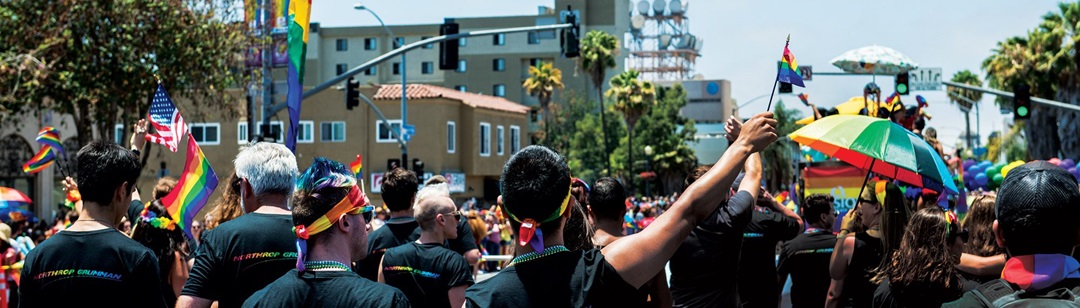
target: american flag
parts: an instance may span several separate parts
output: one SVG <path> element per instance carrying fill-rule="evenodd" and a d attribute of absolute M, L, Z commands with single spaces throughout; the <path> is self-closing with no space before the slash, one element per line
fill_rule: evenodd
<path fill-rule="evenodd" d="M 177 151 L 179 141 L 187 130 L 182 117 L 165 90 L 163 86 L 159 84 L 151 105 L 149 112 L 149 119 L 151 124 L 157 133 L 146 133 L 145 140 L 163 145 L 173 152 Z"/>

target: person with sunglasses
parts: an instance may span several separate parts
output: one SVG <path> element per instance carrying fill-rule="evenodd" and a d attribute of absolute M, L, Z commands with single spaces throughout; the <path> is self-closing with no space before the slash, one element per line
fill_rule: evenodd
<path fill-rule="evenodd" d="M 968 232 L 961 228 L 959 221 L 954 213 L 945 211 L 936 205 L 918 210 L 911 218 L 898 250 L 894 252 L 890 263 L 881 269 L 875 279 L 880 284 L 874 293 L 872 307 L 938 307 L 944 303 L 958 299 L 966 291 L 974 288 L 976 284 L 965 280 L 955 265 L 959 264 L 964 245 L 968 238 Z"/>
<path fill-rule="evenodd" d="M 409 307 L 408 300 L 401 291 L 359 276 L 351 270 L 351 263 L 367 256 L 367 221 L 373 218 L 374 208 L 359 186 L 353 172 L 343 164 L 321 157 L 316 157 L 313 163 L 297 180 L 292 212 L 292 220 L 296 251 L 287 255 L 294 256 L 295 267 L 244 301 L 244 307 Z"/>
<path fill-rule="evenodd" d="M 826 300 L 826 307 L 867 307 L 871 305 L 874 290 L 877 286 L 873 281 L 878 269 L 890 263 L 892 252 L 898 249 L 909 217 L 909 209 L 905 202 L 905 196 L 898 186 L 888 181 L 878 180 L 867 184 L 863 189 L 855 209 L 849 210 L 842 223 L 830 262 L 829 271 L 832 278 Z"/>
<path fill-rule="evenodd" d="M 446 240 L 458 238 L 457 226 L 464 216 L 457 210 L 454 201 L 450 198 L 447 184 L 427 185 L 417 193 L 417 201 L 414 207 L 414 216 L 421 228 L 421 235 L 416 241 L 387 250 L 383 256 L 379 267 L 378 280 L 404 292 L 413 306 L 420 307 L 461 307 L 465 300 L 465 290 L 473 284 L 472 269 L 463 256 L 445 247 Z"/>
<path fill-rule="evenodd" d="M 802 206 L 802 216 L 808 227 L 793 239 L 783 244 L 781 250 L 777 266 L 777 270 L 779 278 L 777 284 L 782 287 L 790 273 L 791 279 L 791 304 L 793 308 L 801 308 L 810 307 L 819 308 L 824 306 L 830 280 L 829 271 L 829 262 L 836 242 L 836 238 L 832 231 L 834 223 L 839 215 L 833 205 L 834 199 L 831 195 L 823 194 L 813 194 L 806 197 Z M 770 291 L 779 293 L 781 288 L 777 288 Z"/>

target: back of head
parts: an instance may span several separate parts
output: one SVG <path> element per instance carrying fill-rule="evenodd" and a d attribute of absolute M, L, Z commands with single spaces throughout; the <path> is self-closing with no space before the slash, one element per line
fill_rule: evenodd
<path fill-rule="evenodd" d="M 433 175 L 433 176 L 427 179 L 424 183 L 425 186 L 438 184 L 447 183 L 448 183 L 448 181 L 444 176 L 440 175 Z"/>
<path fill-rule="evenodd" d="M 831 195 L 825 194 L 813 194 L 806 197 L 803 203 L 802 210 L 802 216 L 807 225 L 816 224 L 820 224 L 824 227 L 831 227 L 832 223 L 831 221 L 822 221 L 822 214 L 827 214 L 835 209 L 833 206 L 834 199 Z"/>
<path fill-rule="evenodd" d="M 883 262 L 887 262 L 892 253 L 899 248 L 911 214 L 910 209 L 906 203 L 906 198 L 901 190 L 898 186 L 888 182 L 885 186 L 885 195 L 883 207 L 880 218 L 880 226 L 882 243 L 884 247 Z"/>
<path fill-rule="evenodd" d="M 132 225 L 133 231 L 131 238 L 153 251 L 158 258 L 159 266 L 163 274 L 171 270 L 175 252 L 183 252 L 185 240 L 184 234 L 180 227 L 163 206 L 160 200 L 155 200 L 145 206 L 139 217 L 135 217 Z"/>
<path fill-rule="evenodd" d="M 381 194 L 383 199 L 390 211 L 400 211 L 409 210 L 413 204 L 413 199 L 416 195 L 419 184 L 416 174 L 412 171 L 401 168 L 396 168 L 385 173 L 382 179 Z"/>
<path fill-rule="evenodd" d="M 688 187 L 701 177 L 705 175 L 712 167 L 714 165 L 710 164 L 708 165 L 704 165 L 696 167 L 688 174 L 684 182 L 685 186 Z"/>
<path fill-rule="evenodd" d="M 939 207 L 928 207 L 918 211 L 913 215 L 903 236 L 901 245 L 891 257 L 891 261 L 877 279 L 889 278 L 891 287 L 898 289 L 911 289 L 912 293 L 934 292 L 930 290 L 951 290 L 955 291 L 961 289 L 961 280 L 954 266 L 956 256 L 952 255 L 950 250 L 953 242 L 961 229 L 954 215 L 945 211 Z M 928 293 L 923 296 L 934 296 Z"/>
<path fill-rule="evenodd" d="M 159 179 L 153 190 L 153 199 L 156 200 L 161 199 L 168 195 L 173 189 L 177 185 L 177 180 L 171 177 L 166 176 Z"/>
<path fill-rule="evenodd" d="M 995 237 L 992 227 L 995 216 L 995 211 L 996 195 L 980 195 L 974 199 L 963 222 L 963 228 L 969 231 L 969 240 L 965 245 L 964 252 L 975 255 L 986 257 L 1000 254 L 1004 252 L 1003 249 L 996 244 Z"/>
<path fill-rule="evenodd" d="M 294 225 L 310 226 L 316 219 L 324 215 L 345 198 L 356 185 L 356 179 L 350 169 L 341 163 L 321 157 L 316 157 L 313 163 L 298 179 L 296 183 L 296 191 L 294 203 L 292 208 L 293 220 Z"/>
<path fill-rule="evenodd" d="M 516 232 L 522 221 L 532 219 L 541 224 L 539 229 L 546 234 L 552 234 L 559 226 L 558 218 L 563 214 L 569 204 L 571 178 L 569 169 L 564 158 L 550 149 L 542 146 L 533 145 L 524 148 L 510 158 L 505 165 L 500 180 L 505 213 L 511 218 L 511 224 Z"/>
<path fill-rule="evenodd" d="M 455 205 L 449 194 L 446 184 L 438 184 L 430 186 L 426 186 L 416 193 L 416 201 L 413 207 L 413 216 L 420 226 L 422 230 L 430 230 L 435 227 L 435 221 L 438 214 L 444 214 L 449 213 L 455 210 Z"/>
<path fill-rule="evenodd" d="M 1076 179 L 1064 169 L 1044 161 L 1036 161 L 1014 168 L 1003 181 L 997 197 L 996 215 L 999 227 L 1004 238 L 1006 247 L 1012 255 L 1049 254 L 1061 253 L 1068 254 L 1076 243 L 1077 235 L 1080 230 L 1080 195 Z"/>
<path fill-rule="evenodd" d="M 622 185 L 616 180 L 610 177 L 605 177 L 596 181 L 589 196 L 589 207 L 594 217 L 598 220 L 613 220 L 622 221 L 626 211 L 625 201 L 626 197 L 626 192 Z"/>
<path fill-rule="evenodd" d="M 139 175 L 140 165 L 137 157 L 130 151 L 113 142 L 109 142 L 101 140 L 96 140 L 80 149 L 77 155 L 77 183 L 83 200 L 107 207 L 112 201 L 116 189 L 126 182 L 130 190 L 134 186 Z"/>
<path fill-rule="evenodd" d="M 239 178 L 247 180 L 256 196 L 279 194 L 288 196 L 292 194 L 295 186 L 298 169 L 295 156 L 283 145 L 274 143 L 260 142 L 246 147 L 241 150 L 234 161 L 235 171 Z"/>

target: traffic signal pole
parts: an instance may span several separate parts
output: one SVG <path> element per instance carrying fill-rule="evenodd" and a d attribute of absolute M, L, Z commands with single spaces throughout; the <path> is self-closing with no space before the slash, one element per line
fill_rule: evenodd
<path fill-rule="evenodd" d="M 1014 98 L 1014 93 L 964 84 L 948 81 L 942 81 L 942 84 L 953 87 L 995 95 L 1008 98 Z M 1080 106 L 1069 104 L 1062 102 L 1040 98 L 1032 96 L 1030 98 L 1031 102 L 1037 103 L 1052 107 L 1078 112 L 1080 112 Z"/>

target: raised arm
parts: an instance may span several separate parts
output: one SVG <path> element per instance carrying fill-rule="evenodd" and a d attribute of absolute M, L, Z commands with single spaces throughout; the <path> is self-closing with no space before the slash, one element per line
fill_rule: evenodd
<path fill-rule="evenodd" d="M 803 220 L 800 216 L 790 209 L 784 206 L 775 199 L 776 198 L 765 190 L 762 194 L 763 198 L 766 199 L 768 207 L 771 210 L 794 220 L 798 223 L 799 229 L 800 231 L 805 228 L 805 224 Z"/>
<path fill-rule="evenodd" d="M 745 163 L 751 154 L 759 151 L 777 139 L 774 120 L 771 112 L 759 114 L 743 125 L 741 135 L 724 154 L 709 172 L 689 186 L 667 212 L 652 223 L 653 227 L 636 234 L 631 235 L 632 239 L 616 241 L 603 249 L 604 257 L 615 269 L 622 278 L 633 287 L 638 288 L 659 272 L 681 243 L 698 223 L 714 211 L 724 199 L 741 166 Z M 740 186 L 748 190 L 759 190 L 760 174 L 753 176 L 748 172 L 747 179 L 756 177 L 752 185 Z M 756 167 L 760 172 L 760 161 Z"/>

